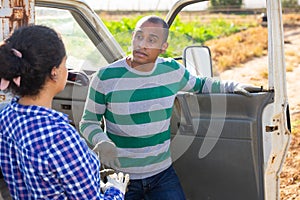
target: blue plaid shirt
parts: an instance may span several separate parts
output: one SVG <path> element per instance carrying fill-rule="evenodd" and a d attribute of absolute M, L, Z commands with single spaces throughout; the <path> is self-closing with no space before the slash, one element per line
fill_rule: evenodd
<path fill-rule="evenodd" d="M 13 199 L 82 199 L 123 199 L 124 195 L 118 190 L 112 187 L 103 194 L 100 189 L 100 163 L 95 154 L 91 151 L 75 129 L 69 123 L 67 116 L 62 113 L 44 107 L 34 106 L 25 106 L 17 103 L 18 98 L 14 98 L 10 104 L 0 113 L 0 164 L 5 180 L 7 183 Z"/>

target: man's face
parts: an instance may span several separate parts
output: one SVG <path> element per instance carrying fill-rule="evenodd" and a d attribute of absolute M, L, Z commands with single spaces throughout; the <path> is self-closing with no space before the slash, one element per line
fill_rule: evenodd
<path fill-rule="evenodd" d="M 159 54 L 164 53 L 168 46 L 168 43 L 164 41 L 164 31 L 161 24 L 155 24 L 147 21 L 143 23 L 138 28 L 137 26 L 133 34 L 132 44 L 133 50 L 132 52 L 133 56 L 133 61 L 135 64 L 144 65 L 142 64 L 154 63 L 157 58 Z"/>

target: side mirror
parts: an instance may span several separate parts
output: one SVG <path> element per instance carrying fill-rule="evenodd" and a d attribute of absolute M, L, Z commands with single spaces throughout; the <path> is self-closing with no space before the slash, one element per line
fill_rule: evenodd
<path fill-rule="evenodd" d="M 67 83 L 70 83 L 81 86 L 88 86 L 89 84 L 89 80 L 90 82 L 88 75 L 84 72 L 83 71 L 69 70 L 68 73 Z"/>
<path fill-rule="evenodd" d="M 184 49 L 183 56 L 184 65 L 189 71 L 195 75 L 205 77 L 211 77 L 213 76 L 212 67 L 211 53 L 209 47 L 205 46 L 189 46 Z"/>

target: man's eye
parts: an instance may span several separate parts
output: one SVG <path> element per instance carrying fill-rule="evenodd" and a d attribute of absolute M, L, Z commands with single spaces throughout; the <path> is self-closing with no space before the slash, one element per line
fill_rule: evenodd
<path fill-rule="evenodd" d="M 147 41 L 152 44 L 156 43 L 157 40 L 155 38 L 151 38 Z"/>
<path fill-rule="evenodd" d="M 136 35 L 136 39 L 140 40 L 143 39 L 142 35 Z"/>

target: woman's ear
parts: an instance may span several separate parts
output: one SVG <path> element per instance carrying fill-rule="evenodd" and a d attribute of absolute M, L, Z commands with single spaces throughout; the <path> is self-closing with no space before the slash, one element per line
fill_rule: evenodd
<path fill-rule="evenodd" d="M 167 48 L 168 48 L 168 42 L 164 42 L 166 43 L 163 43 L 161 49 L 161 53 L 165 53 Z"/>
<path fill-rule="evenodd" d="M 56 81 L 58 72 L 57 73 L 58 68 L 57 67 L 53 67 L 51 71 L 51 77 L 50 78 L 55 81 Z"/>

